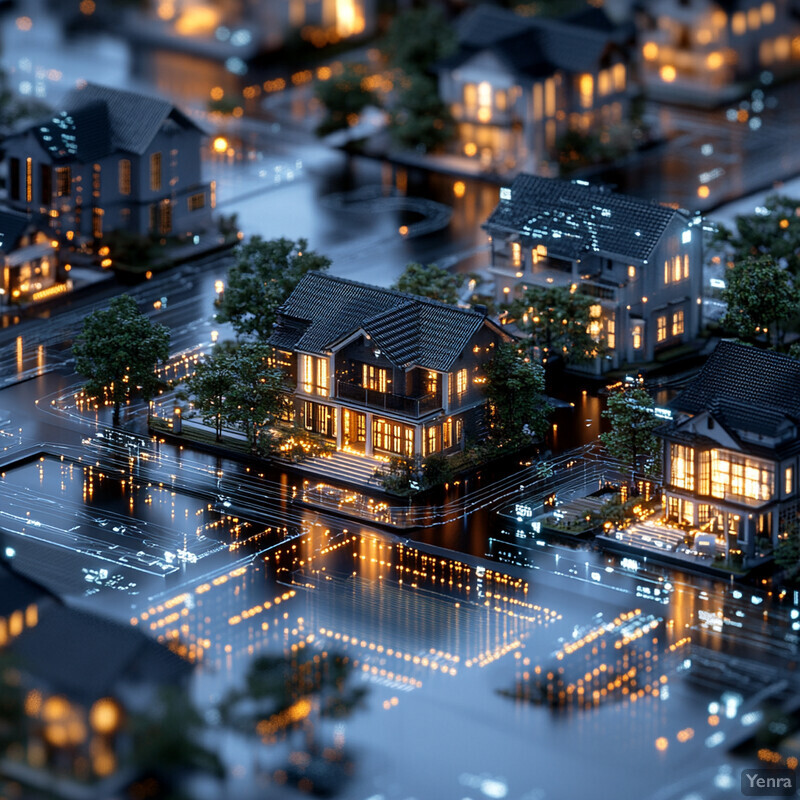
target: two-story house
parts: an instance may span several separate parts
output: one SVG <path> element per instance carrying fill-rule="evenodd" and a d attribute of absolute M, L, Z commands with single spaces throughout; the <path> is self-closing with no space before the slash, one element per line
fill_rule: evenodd
<path fill-rule="evenodd" d="M 76 244 L 100 241 L 106 231 L 121 230 L 158 237 L 195 235 L 210 226 L 214 199 L 213 186 L 202 181 L 200 151 L 203 131 L 181 111 L 165 100 L 121 90 L 89 84 L 70 92 L 55 115 L 8 138 L 4 144 L 8 169 L 8 201 L 15 210 L 47 217 L 55 238 Z"/>
<path fill-rule="evenodd" d="M 483 227 L 491 236 L 491 265 L 498 301 L 511 300 L 531 285 L 568 287 L 595 299 L 592 334 L 603 344 L 604 354 L 591 366 L 596 372 L 652 360 L 659 350 L 692 340 L 699 332 L 701 319 L 702 261 L 702 220 L 672 208 L 614 192 L 577 180 L 571 182 L 519 174 L 510 187 L 500 189 L 500 201 Z"/>
<path fill-rule="evenodd" d="M 57 244 L 47 230 L 47 222 L 44 218 L 32 219 L 28 214 L 0 207 L 0 286 L 0 306 L 8 304 L 43 300 L 51 296 L 68 290 L 68 281 L 61 281 Z"/>
<path fill-rule="evenodd" d="M 482 5 L 465 15 L 458 25 L 458 52 L 436 65 L 440 95 L 458 123 L 459 134 L 457 146 L 461 154 L 478 159 L 485 168 L 509 169 L 522 168 L 538 175 L 547 173 L 558 139 L 569 130 L 587 132 L 619 123 L 629 117 L 628 43 L 634 37 L 632 24 L 616 24 L 600 9 L 591 9 L 564 19 L 525 17 L 495 6 Z"/>
<path fill-rule="evenodd" d="M 664 441 L 664 463 L 663 480 L 666 519 L 711 532 L 725 538 L 726 550 L 740 548 L 751 557 L 755 552 L 757 535 L 773 542 L 800 513 L 798 478 L 800 467 L 800 361 L 787 356 L 730 341 L 721 341 L 695 380 L 670 404 L 674 420 L 657 431 Z"/>
<path fill-rule="evenodd" d="M 748 82 L 756 81 L 761 70 L 766 70 L 779 75 L 797 67 L 800 57 L 800 20 L 791 0 L 646 0 L 637 16 L 640 78 L 645 89 L 652 97 L 703 104 L 723 102 L 739 96 Z"/>
<path fill-rule="evenodd" d="M 279 311 L 275 329 L 269 340 L 294 382 L 293 397 L 296 424 L 335 443 L 337 449 L 383 459 L 393 455 L 424 457 L 431 454 L 454 452 L 482 432 L 485 405 L 483 365 L 490 360 L 497 345 L 513 338 L 482 311 L 464 309 L 424 298 L 358 283 L 317 272 L 305 275 Z"/>

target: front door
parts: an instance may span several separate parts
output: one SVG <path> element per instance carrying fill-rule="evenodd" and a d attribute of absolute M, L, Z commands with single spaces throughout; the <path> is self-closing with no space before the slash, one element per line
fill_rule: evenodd
<path fill-rule="evenodd" d="M 343 409 L 343 446 L 352 450 L 356 450 L 361 453 L 365 453 L 366 433 L 366 414 L 347 409 Z"/>

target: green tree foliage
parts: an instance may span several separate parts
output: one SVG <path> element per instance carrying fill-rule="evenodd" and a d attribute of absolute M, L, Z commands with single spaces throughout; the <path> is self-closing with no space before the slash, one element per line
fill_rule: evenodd
<path fill-rule="evenodd" d="M 381 103 L 376 93 L 366 88 L 364 82 L 368 71 L 366 65 L 347 63 L 340 74 L 334 76 L 325 81 L 317 81 L 315 88 L 315 95 L 326 108 L 327 115 L 317 129 L 317 135 L 324 136 L 338 130 L 348 128 L 367 106 L 380 107 Z"/>
<path fill-rule="evenodd" d="M 225 397 L 224 408 L 224 419 L 246 433 L 252 453 L 268 454 L 274 447 L 277 439 L 269 431 L 290 403 L 286 391 L 285 376 L 281 370 L 270 366 L 271 348 L 256 342 L 245 342 L 231 355 L 228 367 L 234 379 Z"/>
<path fill-rule="evenodd" d="M 509 315 L 517 321 L 517 327 L 529 337 L 527 343 L 531 349 L 536 348 L 543 362 L 550 356 L 559 355 L 567 362 L 583 362 L 593 359 L 601 350 L 600 344 L 587 332 L 592 321 L 591 310 L 595 302 L 589 297 L 564 287 L 552 287 L 530 286 L 519 299 L 513 301 L 509 307 Z"/>
<path fill-rule="evenodd" d="M 769 346 L 773 344 L 773 330 L 777 342 L 782 343 L 785 325 L 797 312 L 797 291 L 790 273 L 778 265 L 772 257 L 768 256 L 748 257 L 737 263 L 732 269 L 727 271 L 727 286 L 722 295 L 728 307 L 723 324 L 736 330 L 739 335 L 745 338 L 754 338 L 763 333 Z"/>
<path fill-rule="evenodd" d="M 548 416 L 551 410 L 544 395 L 545 382 L 543 366 L 523 355 L 518 346 L 512 343 L 503 343 L 497 348 L 493 358 L 486 367 L 487 382 L 486 387 L 489 439 L 497 446 L 519 447 L 530 443 L 543 436 L 548 426 Z"/>
<path fill-rule="evenodd" d="M 306 272 L 326 270 L 330 265 L 330 259 L 307 249 L 307 241 L 300 238 L 297 242 L 284 238 L 265 240 L 258 236 L 252 236 L 248 242 L 238 246 L 235 252 L 236 261 L 228 272 L 226 286 L 221 299 L 217 301 L 217 312 L 216 319 L 220 322 L 230 322 L 239 336 L 253 335 L 265 341 L 270 336 L 277 311 Z"/>
<path fill-rule="evenodd" d="M 206 728 L 203 718 L 194 706 L 185 690 L 175 687 L 163 687 L 160 692 L 158 700 L 147 713 L 134 715 L 129 722 L 133 745 L 133 761 L 141 771 L 156 774 L 165 785 L 165 790 L 171 793 L 178 790 L 181 780 L 193 774 L 202 774 L 221 779 L 225 777 L 225 769 L 219 756 L 201 743 Z"/>
<path fill-rule="evenodd" d="M 436 81 L 427 75 L 415 74 L 401 80 L 401 88 L 390 119 L 390 129 L 393 141 L 400 147 L 407 149 L 417 149 L 424 152 L 433 151 L 452 139 L 456 133 L 456 125 L 448 107 L 440 98 Z"/>
<path fill-rule="evenodd" d="M 204 423 L 215 427 L 216 441 L 222 440 L 222 429 L 226 416 L 225 400 L 238 378 L 234 368 L 234 357 L 229 353 L 218 349 L 198 364 L 193 374 L 187 379 L 186 384 L 190 398 L 199 412 Z"/>
<path fill-rule="evenodd" d="M 462 274 L 453 274 L 435 264 L 424 265 L 415 261 L 408 264 L 392 288 L 399 291 L 429 298 L 453 305 L 458 303 L 458 291 L 465 283 L 467 276 Z"/>
<path fill-rule="evenodd" d="M 610 420 L 611 430 L 600 435 L 600 439 L 610 454 L 631 468 L 632 473 L 652 474 L 658 470 L 662 443 L 653 431 L 663 423 L 655 415 L 655 406 L 653 398 L 642 385 L 623 383 L 612 389 L 607 402 L 607 410 L 603 412 L 603 417 Z"/>
<path fill-rule="evenodd" d="M 77 372 L 88 377 L 83 389 L 90 399 L 101 402 L 107 400 L 113 404 L 115 425 L 119 422 L 121 404 L 126 402 L 137 389 L 143 398 L 149 399 L 156 391 L 160 383 L 156 370 L 158 363 L 168 360 L 170 334 L 165 326 L 152 322 L 140 312 L 133 298 L 126 294 L 112 299 L 108 309 L 93 312 L 86 318 L 81 332 L 73 347 Z"/>
<path fill-rule="evenodd" d="M 787 580 L 792 581 L 796 581 L 800 572 L 800 529 L 795 523 L 789 529 L 785 538 L 781 539 L 778 544 L 775 551 L 774 558 L 776 565 L 783 569 Z"/>
<path fill-rule="evenodd" d="M 445 18 L 440 7 L 433 5 L 427 5 L 395 16 L 388 30 L 382 46 L 391 66 L 407 74 L 428 72 L 431 65 L 454 52 L 456 47 L 456 38 L 455 31 Z"/>
<path fill-rule="evenodd" d="M 756 213 L 737 215 L 735 219 L 735 230 L 732 231 L 723 225 L 719 226 L 713 241 L 732 251 L 733 261 L 740 262 L 753 257 L 768 255 L 795 275 L 800 275 L 800 217 L 797 212 L 800 207 L 800 200 L 780 195 L 772 195 L 767 197 L 762 208 Z"/>

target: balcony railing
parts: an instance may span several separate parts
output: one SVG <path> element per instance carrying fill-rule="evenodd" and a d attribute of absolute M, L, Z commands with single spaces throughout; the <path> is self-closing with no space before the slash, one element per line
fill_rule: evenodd
<path fill-rule="evenodd" d="M 416 398 L 382 392 L 344 381 L 337 381 L 337 397 L 344 400 L 370 407 L 383 409 L 389 411 L 399 412 L 409 416 L 418 417 L 442 408 L 441 399 L 437 394 L 429 394 Z"/>

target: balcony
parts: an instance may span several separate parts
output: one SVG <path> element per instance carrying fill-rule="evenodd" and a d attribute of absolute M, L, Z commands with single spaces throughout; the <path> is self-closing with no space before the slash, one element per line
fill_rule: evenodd
<path fill-rule="evenodd" d="M 344 381 L 337 381 L 337 398 L 356 404 L 371 408 L 400 413 L 412 417 L 420 417 L 443 408 L 439 394 L 429 394 L 418 397 L 410 397 L 382 392 Z"/>

